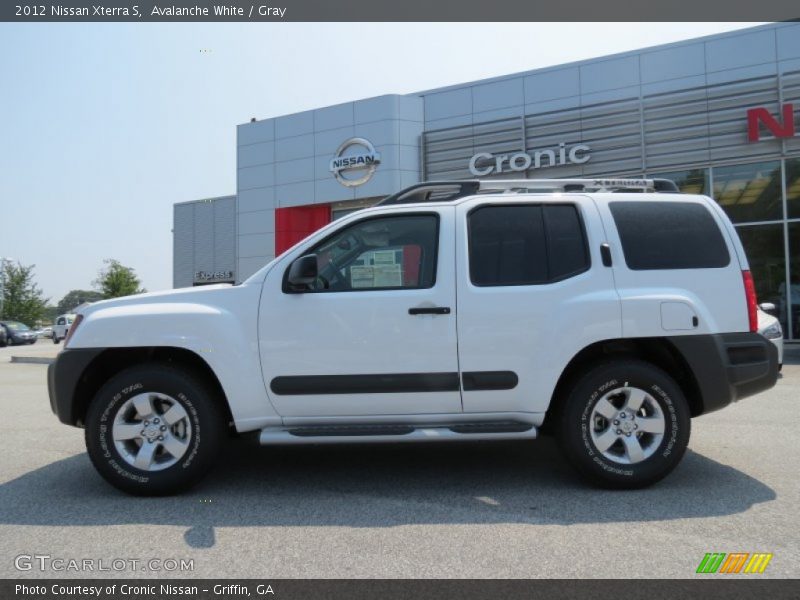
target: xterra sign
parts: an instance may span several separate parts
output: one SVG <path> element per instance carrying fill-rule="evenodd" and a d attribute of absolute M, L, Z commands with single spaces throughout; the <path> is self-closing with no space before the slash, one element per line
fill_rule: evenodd
<path fill-rule="evenodd" d="M 380 155 L 369 141 L 363 138 L 356 137 L 347 140 L 340 145 L 330 163 L 330 170 L 339 183 L 347 187 L 359 186 L 367 182 L 373 175 L 381 159 Z"/>
<path fill-rule="evenodd" d="M 536 150 L 531 153 L 524 152 L 495 155 L 485 152 L 476 153 L 469 161 L 469 171 L 476 176 L 482 176 L 507 172 L 524 172 L 530 169 L 561 166 L 569 164 L 583 164 L 589 161 L 591 148 L 587 145 L 581 144 L 570 146 L 563 142 L 555 149 Z"/>

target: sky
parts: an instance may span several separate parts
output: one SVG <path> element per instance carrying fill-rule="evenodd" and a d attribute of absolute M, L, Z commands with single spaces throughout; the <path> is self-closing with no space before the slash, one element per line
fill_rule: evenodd
<path fill-rule="evenodd" d="M 36 281 L 54 305 L 71 289 L 90 289 L 105 259 L 113 258 L 135 269 L 148 291 L 172 288 L 172 206 L 177 202 L 236 193 L 236 124 L 390 93 L 408 93 L 574 61 L 753 26 L 759 23 L 601 23 L 419 24 L 255 23 L 159 24 L 39 24 L 1 23 L 0 38 L 0 255 L 35 267 Z"/>

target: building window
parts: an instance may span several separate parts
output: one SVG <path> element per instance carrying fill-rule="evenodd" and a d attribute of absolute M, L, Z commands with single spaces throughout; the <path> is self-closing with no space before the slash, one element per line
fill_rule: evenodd
<path fill-rule="evenodd" d="M 471 282 L 477 286 L 505 286 L 543 284 L 562 280 L 585 271 L 589 268 L 589 255 L 582 223 L 575 205 L 519 205 L 515 206 L 484 206 L 472 211 L 469 216 L 469 257 Z"/>
<path fill-rule="evenodd" d="M 740 223 L 775 220 L 783 219 L 780 161 L 764 162 L 740 165 L 717 167 L 713 168 L 713 196 L 726 212 L 733 222 Z"/>
<path fill-rule="evenodd" d="M 787 211 L 789 218 L 800 218 L 800 158 L 795 158 L 785 160 L 786 183 Z"/>
<path fill-rule="evenodd" d="M 778 317 L 785 332 L 787 332 L 787 305 L 784 237 L 782 224 L 770 224 L 768 225 L 753 225 L 737 227 L 737 231 L 746 253 L 750 269 L 753 276 L 759 303 L 768 302 L 775 304 L 778 310 Z"/>
<path fill-rule="evenodd" d="M 682 193 L 708 195 L 709 193 L 709 170 L 701 168 L 682 171 L 677 171 L 648 174 L 648 178 L 661 178 L 670 180 L 674 182 Z"/>
<path fill-rule="evenodd" d="M 790 275 L 790 280 L 789 285 L 790 293 L 786 294 L 790 307 L 792 318 L 792 325 L 793 329 L 791 337 L 795 339 L 800 338 L 800 223 L 797 222 L 789 224 L 788 229 L 789 233 Z"/>

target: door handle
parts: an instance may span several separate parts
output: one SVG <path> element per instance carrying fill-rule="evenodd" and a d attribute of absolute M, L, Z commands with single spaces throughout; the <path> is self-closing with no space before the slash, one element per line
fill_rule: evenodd
<path fill-rule="evenodd" d="M 608 267 L 612 267 L 612 259 L 610 245 L 607 243 L 602 243 L 600 247 L 601 255 L 602 262 L 604 266 Z"/>
<path fill-rule="evenodd" d="M 451 310 L 450 307 L 416 307 L 408 309 L 408 313 L 411 315 L 436 314 L 441 315 L 450 314 Z"/>

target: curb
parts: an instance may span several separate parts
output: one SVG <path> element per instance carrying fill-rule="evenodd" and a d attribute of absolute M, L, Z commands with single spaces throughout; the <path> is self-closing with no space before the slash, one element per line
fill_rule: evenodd
<path fill-rule="evenodd" d="M 15 356 L 11 356 L 10 362 L 13 363 L 38 364 L 43 364 L 48 365 L 54 362 L 55 358 L 43 357 L 33 357 Z"/>

